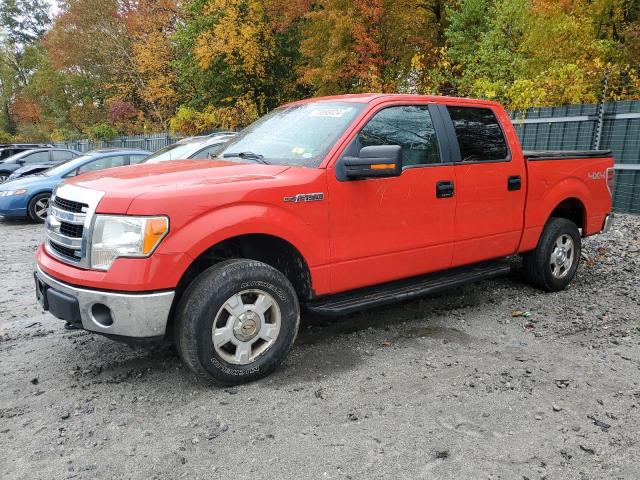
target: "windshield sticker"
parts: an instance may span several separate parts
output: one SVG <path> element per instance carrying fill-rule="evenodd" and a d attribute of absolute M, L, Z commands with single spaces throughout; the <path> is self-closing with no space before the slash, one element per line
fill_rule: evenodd
<path fill-rule="evenodd" d="M 344 114 L 352 110 L 352 108 L 342 108 L 344 109 L 336 108 L 332 108 L 330 109 L 314 110 L 310 112 L 308 116 L 311 117 L 337 118 L 340 118 L 344 116 Z"/>
<path fill-rule="evenodd" d="M 303 147 L 293 147 L 290 152 L 296 155 L 304 155 L 305 151 L 305 148 Z"/>

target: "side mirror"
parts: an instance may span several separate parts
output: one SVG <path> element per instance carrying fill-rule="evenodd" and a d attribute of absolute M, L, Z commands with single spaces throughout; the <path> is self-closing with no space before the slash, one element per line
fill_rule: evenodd
<path fill-rule="evenodd" d="M 400 175 L 402 171 L 402 150 L 400 146 L 396 145 L 383 145 L 379 146 L 369 146 L 361 149 L 358 157 L 343 157 L 342 162 L 342 172 L 345 179 L 358 179 L 388 177 L 395 177 Z"/>

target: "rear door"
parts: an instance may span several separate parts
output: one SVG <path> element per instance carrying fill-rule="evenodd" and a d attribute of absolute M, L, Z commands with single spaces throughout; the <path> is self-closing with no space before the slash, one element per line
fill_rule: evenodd
<path fill-rule="evenodd" d="M 515 253 L 521 237 L 526 193 L 526 174 L 522 158 L 514 158 L 514 154 L 510 151 L 506 137 L 497 116 L 499 112 L 487 106 L 448 105 L 442 111 L 452 131 L 453 143 L 459 150 L 459 160 L 455 166 L 455 194 L 456 198 L 455 227 L 455 243 L 453 252 L 452 267 L 509 255 Z"/>
<path fill-rule="evenodd" d="M 73 152 L 66 150 L 52 150 L 51 153 L 51 162 L 56 163 L 60 163 L 71 159 L 75 157 L 76 156 Z"/>
<path fill-rule="evenodd" d="M 342 155 L 357 156 L 362 147 L 374 145 L 401 145 L 403 155 L 403 170 L 399 177 L 339 181 L 332 166 L 327 173 L 330 208 L 331 287 L 334 292 L 448 268 L 450 264 L 453 246 L 455 197 L 436 197 L 436 187 L 439 182 L 453 181 L 454 166 L 443 164 L 433 107 L 426 104 L 388 104 L 371 113 L 363 126 L 356 132 Z"/>

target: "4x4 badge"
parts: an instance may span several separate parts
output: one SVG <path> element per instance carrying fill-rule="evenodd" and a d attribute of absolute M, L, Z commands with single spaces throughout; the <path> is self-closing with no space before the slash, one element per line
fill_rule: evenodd
<path fill-rule="evenodd" d="M 324 199 L 324 193 L 321 192 L 317 193 L 311 193 L 299 194 L 292 196 L 284 197 L 284 202 L 298 203 L 301 202 L 309 202 L 320 201 Z"/>

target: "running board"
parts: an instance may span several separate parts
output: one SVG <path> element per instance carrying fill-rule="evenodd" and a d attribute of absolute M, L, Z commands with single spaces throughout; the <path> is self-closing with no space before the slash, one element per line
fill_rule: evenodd
<path fill-rule="evenodd" d="M 453 287 L 503 275 L 510 273 L 510 266 L 504 261 L 489 261 L 456 268 L 412 278 L 404 279 L 324 297 L 306 303 L 306 309 L 316 314 L 331 315 L 341 315 L 348 314 L 365 309 L 411 299 L 449 289 Z"/>

